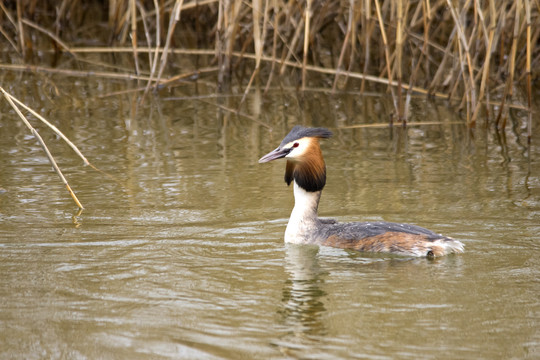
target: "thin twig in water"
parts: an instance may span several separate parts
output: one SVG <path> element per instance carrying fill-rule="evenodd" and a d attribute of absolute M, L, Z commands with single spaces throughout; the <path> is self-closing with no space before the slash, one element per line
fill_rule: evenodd
<path fill-rule="evenodd" d="M 76 204 L 80 209 L 84 208 L 70 186 L 57 164 L 54 158 L 47 147 L 45 143 L 37 131 L 33 127 L 22 113 L 18 107 L 13 101 L 14 97 L 6 92 L 1 86 L 0 89 L 5 98 L 34 136 L 42 147 L 54 170 L 60 178 L 63 183 L 66 187 L 72 198 Z M 55 127 L 50 124 L 48 125 L 57 130 Z M 17 100 L 17 103 L 22 103 Z"/>

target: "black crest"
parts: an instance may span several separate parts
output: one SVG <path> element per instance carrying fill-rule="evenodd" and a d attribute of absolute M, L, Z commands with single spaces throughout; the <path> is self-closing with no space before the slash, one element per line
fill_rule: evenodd
<path fill-rule="evenodd" d="M 325 128 L 309 128 L 297 125 L 287 134 L 280 145 L 282 147 L 287 144 L 293 141 L 306 137 L 329 138 L 332 136 L 332 132 Z"/>

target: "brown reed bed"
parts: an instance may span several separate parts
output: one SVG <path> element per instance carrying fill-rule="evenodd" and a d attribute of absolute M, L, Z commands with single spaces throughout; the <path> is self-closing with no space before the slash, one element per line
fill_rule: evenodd
<path fill-rule="evenodd" d="M 226 0 L 140 0 L 84 0 L 17 0 L 0 3 L 0 35 L 3 39 L 4 54 L 0 69 L 7 70 L 25 69 L 61 73 L 71 76 L 98 76 L 136 80 L 144 84 L 140 91 L 172 86 L 179 79 L 194 73 L 211 74 L 222 89 L 235 80 L 235 71 L 248 67 L 251 76 L 240 83 L 248 94 L 255 78 L 267 88 L 287 75 L 296 74 L 298 89 L 306 89 L 323 76 L 330 80 L 332 90 L 355 87 L 361 92 L 367 89 L 388 92 L 393 99 L 396 119 L 405 124 L 408 105 L 413 92 L 446 99 L 462 109 L 469 126 L 474 127 L 480 118 L 499 128 L 504 128 L 507 110 L 513 107 L 529 109 L 529 140 L 532 126 L 533 87 L 540 73 L 540 2 L 529 0 L 458 0 L 344 0 L 340 1 Z M 131 54 L 129 64 L 116 65 L 112 57 L 96 61 L 101 53 Z M 73 61 L 77 69 L 57 68 L 62 61 Z M 185 67 L 187 57 L 193 68 L 179 71 Z"/>

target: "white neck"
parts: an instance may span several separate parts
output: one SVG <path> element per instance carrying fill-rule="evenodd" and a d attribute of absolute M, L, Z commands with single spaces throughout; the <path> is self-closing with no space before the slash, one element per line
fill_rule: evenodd
<path fill-rule="evenodd" d="M 316 230 L 319 223 L 317 212 L 319 200 L 321 195 L 321 191 L 313 192 L 309 192 L 300 187 L 294 181 L 294 192 L 295 204 L 288 223 L 285 234 L 285 242 L 290 243 L 309 243 L 314 242 L 313 236 L 311 236 Z"/>

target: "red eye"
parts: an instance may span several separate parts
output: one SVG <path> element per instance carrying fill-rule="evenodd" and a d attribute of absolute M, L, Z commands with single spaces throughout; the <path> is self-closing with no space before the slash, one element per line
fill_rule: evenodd
<path fill-rule="evenodd" d="M 293 148 L 295 148 L 299 146 L 299 143 L 295 142 L 293 145 Z"/>

